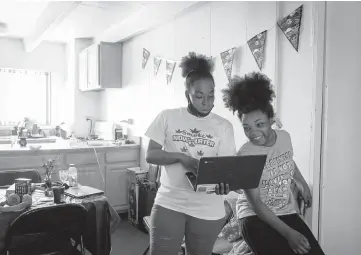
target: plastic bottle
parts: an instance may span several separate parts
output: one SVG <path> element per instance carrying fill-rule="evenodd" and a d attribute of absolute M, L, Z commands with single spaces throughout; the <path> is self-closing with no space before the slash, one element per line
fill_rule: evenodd
<path fill-rule="evenodd" d="M 70 164 L 69 167 L 68 174 L 69 182 L 69 186 L 72 187 L 78 187 L 78 177 L 77 170 L 74 164 Z"/>

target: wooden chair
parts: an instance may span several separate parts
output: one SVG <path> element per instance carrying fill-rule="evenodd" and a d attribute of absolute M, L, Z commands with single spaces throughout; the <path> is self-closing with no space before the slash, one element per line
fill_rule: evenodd
<path fill-rule="evenodd" d="M 85 228 L 87 212 L 84 206 L 77 204 L 63 204 L 54 206 L 42 207 L 27 211 L 18 216 L 11 224 L 5 236 L 5 250 L 8 255 L 15 254 L 29 254 L 33 255 L 54 253 L 59 254 L 84 254 L 83 236 Z M 80 252 L 76 249 L 80 244 Z M 72 244 L 71 240 L 75 240 L 75 245 Z"/>
<path fill-rule="evenodd" d="M 10 170 L 0 171 L 0 187 L 4 187 L 5 188 L 10 186 L 15 183 L 15 179 L 20 178 L 26 178 L 31 179 L 33 183 L 40 183 L 41 181 L 41 177 L 39 173 L 36 170 L 32 169 L 24 169 L 22 170 Z"/>

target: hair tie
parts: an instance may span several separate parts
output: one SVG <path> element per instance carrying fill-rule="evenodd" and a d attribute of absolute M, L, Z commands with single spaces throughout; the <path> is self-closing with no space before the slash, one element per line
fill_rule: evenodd
<path fill-rule="evenodd" d="M 191 69 L 187 74 L 185 78 L 186 80 L 187 78 L 190 74 L 196 70 L 197 69 Z"/>

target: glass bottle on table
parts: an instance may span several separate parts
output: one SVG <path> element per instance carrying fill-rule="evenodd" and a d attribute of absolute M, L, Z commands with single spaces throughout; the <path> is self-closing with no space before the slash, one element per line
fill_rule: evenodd
<path fill-rule="evenodd" d="M 69 166 L 68 175 L 69 186 L 72 187 L 78 187 L 78 177 L 77 170 L 74 164 L 70 164 Z"/>

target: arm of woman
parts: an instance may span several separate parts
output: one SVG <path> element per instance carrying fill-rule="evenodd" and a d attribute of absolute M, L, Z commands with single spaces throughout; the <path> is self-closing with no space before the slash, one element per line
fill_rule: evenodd
<path fill-rule="evenodd" d="M 149 163 L 157 165 L 169 165 L 180 162 L 181 154 L 182 153 L 173 152 L 169 152 L 162 150 L 162 145 L 159 144 L 153 140 L 150 140 L 147 151 L 146 160 Z"/>
<path fill-rule="evenodd" d="M 310 207 L 312 204 L 312 195 L 309 187 L 303 176 L 300 171 L 298 167 L 295 162 L 295 170 L 293 178 L 299 183 L 301 184 L 302 188 L 301 192 L 306 204 L 306 207 Z"/>
<path fill-rule="evenodd" d="M 260 192 L 259 188 L 255 188 L 257 189 L 244 190 L 245 195 L 248 202 L 260 219 L 265 222 L 278 232 L 286 239 L 288 240 L 289 244 L 295 253 L 300 254 L 306 254 L 310 246 L 308 241 L 303 235 L 291 228 L 277 217 L 261 200 L 260 196 Z"/>
<path fill-rule="evenodd" d="M 162 148 L 163 146 L 153 140 L 150 140 L 147 151 L 146 160 L 149 163 L 157 165 L 169 165 L 177 163 L 180 163 L 193 172 L 198 168 L 198 160 L 179 152 L 168 152 L 163 150 Z"/>
<path fill-rule="evenodd" d="M 166 140 L 166 135 L 168 127 L 169 111 L 165 110 L 160 113 L 151 124 L 148 128 L 145 134 L 150 140 L 147 151 L 146 156 L 146 162 L 157 165 L 169 165 L 174 164 L 178 162 L 184 164 L 190 163 L 195 164 L 194 160 L 186 155 L 178 152 L 168 152 L 163 150 Z"/>

